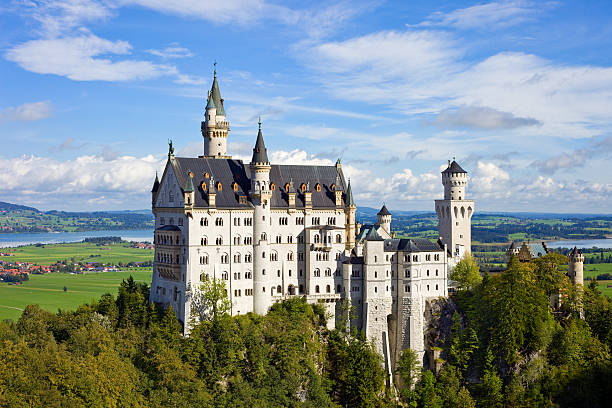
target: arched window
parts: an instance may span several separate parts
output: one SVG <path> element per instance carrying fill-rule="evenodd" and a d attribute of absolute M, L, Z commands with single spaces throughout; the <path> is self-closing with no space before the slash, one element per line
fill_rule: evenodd
<path fill-rule="evenodd" d="M 287 182 L 285 185 L 285 191 L 288 192 L 289 192 L 290 186 L 289 182 L 288 184 Z"/>
<path fill-rule="evenodd" d="M 321 191 L 321 186 L 318 182 L 315 187 L 316 191 L 319 192 Z"/>
<path fill-rule="evenodd" d="M 252 257 L 251 253 L 247 253 L 245 256 L 245 262 L 249 263 L 252 262 Z"/>
<path fill-rule="evenodd" d="M 340 243 L 342 242 L 342 238 L 341 234 L 337 234 L 336 237 L 336 243 Z"/>
<path fill-rule="evenodd" d="M 261 236 L 261 240 L 266 240 L 267 238 L 266 234 L 264 233 L 262 233 Z"/>
<path fill-rule="evenodd" d="M 270 188 L 273 192 L 274 191 L 276 190 L 276 186 L 275 183 L 271 183 Z"/>
<path fill-rule="evenodd" d="M 223 245 L 223 238 L 221 237 L 217 237 L 216 240 L 216 245 Z"/>
<path fill-rule="evenodd" d="M 234 191 L 238 191 L 238 183 L 234 182 L 233 185 L 233 189 Z"/>
<path fill-rule="evenodd" d="M 203 246 L 207 245 L 207 237 L 202 237 L 201 240 L 201 246 Z"/>
<path fill-rule="evenodd" d="M 282 290 L 281 286 L 279 284 L 277 287 L 277 293 L 280 294 L 281 294 Z"/>
<path fill-rule="evenodd" d="M 330 293 L 331 292 L 331 288 L 330 285 L 327 285 L 326 288 L 326 293 Z"/>
<path fill-rule="evenodd" d="M 335 191 L 335 188 L 336 186 L 333 182 L 330 187 L 331 192 L 332 191 Z"/>
<path fill-rule="evenodd" d="M 207 172 L 205 172 L 204 175 L 205 178 L 208 179 L 210 178 L 210 174 Z"/>
<path fill-rule="evenodd" d="M 229 263 L 229 255 L 225 253 L 223 255 L 222 253 L 221 259 L 221 263 L 225 264 Z"/>
<path fill-rule="evenodd" d="M 306 190 L 306 184 L 302 183 L 300 187 L 300 190 L 303 192 L 307 191 Z"/>
<path fill-rule="evenodd" d="M 332 272 L 331 274 L 331 269 L 329 268 L 328 267 L 325 271 L 325 276 L 329 277 L 330 275 L 331 277 Z"/>
<path fill-rule="evenodd" d="M 314 276 L 316 277 L 320 277 L 320 269 L 316 268 L 314 271 Z"/>
<path fill-rule="evenodd" d="M 316 285 L 315 288 L 315 293 L 320 293 L 319 285 Z"/>
<path fill-rule="evenodd" d="M 203 183 L 202 181 L 201 187 L 203 191 L 206 191 L 207 189 L 207 183 L 205 180 Z"/>
<path fill-rule="evenodd" d="M 217 189 L 218 191 L 222 191 L 222 184 L 223 183 L 219 182 L 217 184 Z"/>
<path fill-rule="evenodd" d="M 314 237 L 314 242 L 316 243 L 320 243 L 320 237 L 317 233 Z"/>

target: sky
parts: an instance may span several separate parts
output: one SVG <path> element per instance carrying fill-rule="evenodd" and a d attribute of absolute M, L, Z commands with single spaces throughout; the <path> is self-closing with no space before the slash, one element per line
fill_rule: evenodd
<path fill-rule="evenodd" d="M 259 115 L 271 162 L 278 164 L 334 164 L 340 157 L 346 178 L 350 177 L 357 206 L 379 207 L 384 201 L 391 210 L 434 210 L 433 200 L 443 196 L 440 173 L 454 157 L 469 174 L 467 197 L 476 200 L 476 210 L 612 214 L 612 23 L 612 4 L 608 1 L 387 1 L 159 0 L 5 0 L 0 7 L 0 200 L 33 206 L 45 210 L 113 210 L 150 208 L 150 191 L 156 171 L 163 171 L 171 138 L 178 156 L 196 157 L 204 152 L 200 126 L 216 60 L 217 75 L 230 127 L 228 154 L 249 161 L 256 136 Z"/>

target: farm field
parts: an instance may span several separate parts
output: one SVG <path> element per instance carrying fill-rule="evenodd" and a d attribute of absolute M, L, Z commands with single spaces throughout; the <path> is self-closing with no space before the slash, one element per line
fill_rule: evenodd
<path fill-rule="evenodd" d="M 151 271 L 135 271 L 121 272 L 106 272 L 79 274 L 52 273 L 43 275 L 31 275 L 29 280 L 24 282 L 20 285 L 9 285 L 5 283 L 0 283 L 0 320 L 9 319 L 17 320 L 27 304 L 38 304 L 42 308 L 54 313 L 59 309 L 68 310 L 73 310 L 83 303 L 90 303 L 106 292 L 116 296 L 120 282 L 132 275 L 135 281 L 150 284 L 152 275 Z M 64 286 L 68 287 L 67 292 L 63 291 Z"/>
<path fill-rule="evenodd" d="M 30 262 L 42 265 L 50 265 L 56 262 L 66 260 L 70 262 L 74 257 L 74 262 L 94 262 L 99 263 L 112 264 L 149 261 L 153 260 L 153 250 L 134 248 L 130 248 L 128 243 L 123 242 L 99 246 L 93 243 L 67 243 L 59 244 L 33 245 L 14 248 L 11 252 L 15 254 L 12 256 L 4 257 L 0 256 L 0 260 L 14 262 L 19 261 L 26 262 Z M 6 248 L 1 252 L 9 252 L 11 248 Z"/>

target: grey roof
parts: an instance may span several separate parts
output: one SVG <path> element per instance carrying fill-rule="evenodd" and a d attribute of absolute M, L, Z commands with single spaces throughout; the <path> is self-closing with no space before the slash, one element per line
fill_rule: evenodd
<path fill-rule="evenodd" d="M 535 242 L 523 241 L 519 243 L 512 242 L 510 249 L 516 248 L 520 249 L 523 245 L 527 245 L 532 258 L 540 257 L 546 255 L 549 251 L 545 243 L 546 242 Z"/>
<path fill-rule="evenodd" d="M 366 238 L 369 233 L 369 231 L 376 227 L 372 224 L 363 224 L 360 229 L 358 235 L 357 233 L 356 240 L 357 242 L 361 242 Z"/>
<path fill-rule="evenodd" d="M 387 208 L 386 205 L 383 204 L 383 206 L 380 211 L 379 211 L 377 215 L 391 215 L 391 214 Z"/>
<path fill-rule="evenodd" d="M 223 100 L 221 97 L 217 80 L 216 73 L 215 71 L 213 82 L 211 89 L 211 98 L 213 101 L 217 109 L 217 115 L 221 115 L 225 116 L 225 113 L 223 105 Z"/>
<path fill-rule="evenodd" d="M 253 153 L 251 163 L 270 163 L 267 154 L 267 150 L 265 146 L 261 130 L 261 120 L 259 123 L 259 129 L 257 137 L 255 146 L 253 149 Z"/>
<path fill-rule="evenodd" d="M 582 251 L 575 246 L 569 253 L 570 256 L 582 254 Z"/>
<path fill-rule="evenodd" d="M 343 174 L 338 172 L 337 168 L 333 166 L 297 165 L 272 165 L 270 173 L 270 182 L 275 184 L 276 188 L 273 192 L 271 202 L 272 207 L 288 207 L 288 194 L 285 190 L 285 185 L 293 181 L 295 188 L 297 191 L 295 203 L 296 207 L 304 207 L 304 194 L 301 187 L 303 185 L 310 186 L 312 206 L 318 208 L 331 208 L 336 206 L 335 199 L 335 194 L 331 187 L 335 183 L 338 173 L 344 190 Z M 318 183 L 321 187 L 321 191 L 315 191 Z"/>
<path fill-rule="evenodd" d="M 466 171 L 462 169 L 460 165 L 454 160 L 449 164 L 449 166 L 441 173 L 467 173 Z"/>
<path fill-rule="evenodd" d="M 352 253 L 351 257 L 347 258 L 343 261 L 343 264 L 363 264 L 364 262 L 364 257 L 362 256 L 354 256 Z"/>
<path fill-rule="evenodd" d="M 195 207 L 208 207 L 207 191 L 202 190 L 201 184 L 206 180 L 207 184 L 211 181 L 203 176 L 207 173 L 216 183 L 221 182 L 222 189 L 216 191 L 216 207 L 223 208 L 251 207 L 251 203 L 249 195 L 250 185 L 250 172 L 241 160 L 208 158 L 188 158 L 176 157 L 170 161 L 174 168 L 179 185 L 185 186 L 188 169 L 192 170 L 194 174 L 195 196 Z M 301 184 L 321 185 L 321 191 L 312 190 L 312 208 L 336 208 L 335 195 L 331 188 L 339 174 L 344 188 L 345 184 L 342 172 L 334 166 L 296 165 L 271 165 L 270 176 L 270 182 L 275 184 L 276 189 L 272 191 L 271 208 L 288 208 L 288 194 L 285 190 L 285 185 L 293 181 L 297 190 L 295 204 L 297 208 L 304 207 L 304 194 L 300 189 Z M 247 196 L 247 202 L 240 205 L 239 196 Z M 235 182 L 237 190 L 232 189 Z"/>
<path fill-rule="evenodd" d="M 174 225 L 165 225 L 163 226 L 158 228 L 154 231 L 180 231 L 180 229 L 178 226 Z"/>
<path fill-rule="evenodd" d="M 377 228 L 371 228 L 366 237 L 366 241 L 384 241 L 384 240 L 378 233 L 376 229 Z"/>
<path fill-rule="evenodd" d="M 434 251 L 436 252 L 443 251 L 443 247 L 437 242 L 432 242 L 428 240 L 424 239 L 399 239 L 395 238 L 385 240 L 384 250 L 392 252 L 400 251 L 409 252 L 430 252 Z"/>

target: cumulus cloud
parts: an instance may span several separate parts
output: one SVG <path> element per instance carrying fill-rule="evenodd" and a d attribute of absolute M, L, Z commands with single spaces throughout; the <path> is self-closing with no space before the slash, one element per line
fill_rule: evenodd
<path fill-rule="evenodd" d="M 412 26 L 419 27 L 429 27 L 433 26 L 448 27 L 452 27 L 460 29 L 469 29 L 492 30 L 498 28 L 507 27 L 520 24 L 533 18 L 539 12 L 543 9 L 551 7 L 555 3 L 549 2 L 541 2 L 537 3 L 530 1 L 519 0 L 515 1 L 499 1 L 481 4 L 461 9 L 454 10 L 448 13 L 438 12 L 432 13 L 425 21 Z"/>
<path fill-rule="evenodd" d="M 146 203 L 155 171 L 163 168 L 164 161 L 150 155 L 141 157 L 121 156 L 108 160 L 101 156 L 80 156 L 73 160 L 59 161 L 49 157 L 29 155 L 14 158 L 0 158 L 0 195 L 17 202 L 35 202 L 43 199 L 48 201 L 45 207 L 52 203 L 62 204 L 62 210 L 74 199 L 93 200 L 102 196 L 127 208 L 134 208 L 135 202 L 139 207 Z M 83 207 L 82 203 L 74 204 Z"/>
<path fill-rule="evenodd" d="M 471 178 L 471 187 L 473 191 L 483 197 L 493 194 L 494 196 L 501 194 L 507 197 L 510 192 L 508 188 L 508 183 L 510 179 L 509 173 L 501 169 L 500 167 L 493 163 L 489 162 L 478 161 L 477 166 Z"/>
<path fill-rule="evenodd" d="M 435 125 L 445 127 L 452 127 L 482 129 L 511 129 L 519 127 L 539 125 L 542 123 L 533 118 L 525 117 L 518 117 L 508 112 L 502 112 L 488 107 L 466 106 L 461 106 L 454 109 L 448 109 L 442 110 L 432 122 Z"/>
<path fill-rule="evenodd" d="M 46 101 L 41 101 L 39 102 L 27 103 L 14 107 L 8 107 L 0 110 L 0 123 L 4 121 L 34 121 L 44 119 L 50 117 L 52 113 L 52 106 L 50 102 Z"/>
<path fill-rule="evenodd" d="M 5 55 L 7 60 L 15 62 L 25 69 L 29 71 L 41 74 L 54 74 L 78 81 L 91 81 L 95 80 L 108 81 L 123 81 L 135 79 L 147 79 L 165 75 L 176 74 L 177 70 L 173 66 L 157 64 L 148 61 L 138 60 L 124 60 L 110 59 L 110 55 L 125 55 L 130 53 L 132 47 L 127 41 L 112 41 L 104 39 L 92 34 L 87 34 L 76 37 L 68 37 L 52 39 L 43 39 L 28 41 L 8 50 Z"/>

